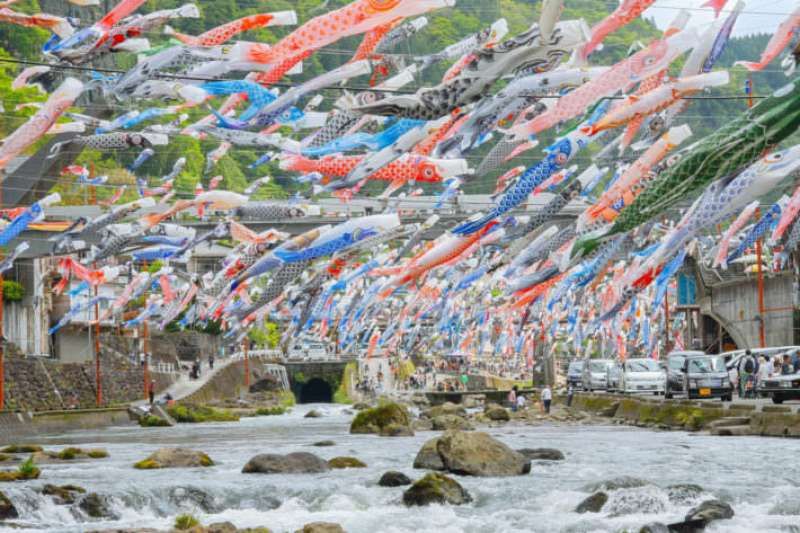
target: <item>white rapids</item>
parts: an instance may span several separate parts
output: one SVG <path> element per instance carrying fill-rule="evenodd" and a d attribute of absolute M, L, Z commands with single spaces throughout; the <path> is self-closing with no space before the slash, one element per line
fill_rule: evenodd
<path fill-rule="evenodd" d="M 513 448 L 551 447 L 564 451 L 567 460 L 555 463 L 534 462 L 531 475 L 511 478 L 459 478 L 459 482 L 473 495 L 474 503 L 460 507 L 438 506 L 409 509 L 401 504 L 402 488 L 380 488 L 376 482 L 386 470 L 400 470 L 413 479 L 422 475 L 411 466 L 418 449 L 435 432 L 419 432 L 411 439 L 347 434 L 350 418 L 343 406 L 329 405 L 297 406 L 290 415 L 242 419 L 240 423 L 185 425 L 174 428 L 125 427 L 74 433 L 34 440 L 52 450 L 69 445 L 107 448 L 109 459 L 71 464 L 43 465 L 40 480 L 0 486 L 22 515 L 0 531 L 31 531 L 72 532 L 114 528 L 170 528 L 178 514 L 192 513 L 203 523 L 230 521 L 238 527 L 266 526 L 275 532 L 294 531 L 310 521 L 338 522 L 350 533 L 614 532 L 635 531 L 650 521 L 676 522 L 698 502 L 715 497 L 731 503 L 737 516 L 732 520 L 713 523 L 708 532 L 800 532 L 800 468 L 796 440 L 749 437 L 725 438 L 612 426 L 512 426 L 487 430 Z M 306 450 L 327 459 L 348 454 L 366 462 L 369 468 L 332 471 L 321 475 L 242 475 L 241 467 L 258 453 L 286 453 Z M 117 520 L 91 520 L 67 506 L 58 506 L 35 491 L 45 484 L 75 484 L 109 497 Z M 206 451 L 218 466 L 199 469 L 134 470 L 131 465 L 159 447 L 182 446 Z M 650 482 L 642 487 L 613 491 L 601 514 L 576 514 L 573 509 L 589 494 L 586 485 L 628 475 Z M 701 495 L 678 501 L 666 490 L 671 484 L 698 484 L 705 490 Z M 311 407 L 323 412 L 322 418 L 302 418 Z M 311 447 L 314 441 L 335 440 L 335 447 Z"/>

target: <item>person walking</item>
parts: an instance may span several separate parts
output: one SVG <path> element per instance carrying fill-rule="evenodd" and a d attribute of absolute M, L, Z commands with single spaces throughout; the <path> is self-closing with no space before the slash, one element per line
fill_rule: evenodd
<path fill-rule="evenodd" d="M 542 391 L 541 395 L 542 403 L 544 408 L 545 414 L 549 414 L 552 400 L 552 392 L 549 385 L 545 385 L 544 389 Z"/>
<path fill-rule="evenodd" d="M 148 387 L 149 402 L 151 406 L 154 404 L 155 392 L 156 385 L 155 380 L 151 380 Z"/>
<path fill-rule="evenodd" d="M 747 349 L 744 356 L 739 363 L 738 375 L 739 373 L 739 394 L 740 398 L 746 398 L 748 395 L 748 390 L 753 386 L 751 381 L 754 375 L 757 370 L 755 361 L 750 350 Z"/>
<path fill-rule="evenodd" d="M 213 370 L 214 366 L 214 362 L 215 362 L 213 354 L 211 355 L 209 355 L 208 360 L 209 366 L 209 370 Z"/>

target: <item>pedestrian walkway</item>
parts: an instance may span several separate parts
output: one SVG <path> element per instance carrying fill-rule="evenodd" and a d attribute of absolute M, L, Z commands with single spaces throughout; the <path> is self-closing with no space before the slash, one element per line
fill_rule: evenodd
<path fill-rule="evenodd" d="M 157 399 L 168 394 L 175 400 L 180 400 L 190 396 L 201 388 L 207 383 L 216 375 L 231 364 L 242 359 L 235 355 L 228 358 L 215 360 L 215 364 L 213 370 L 209 369 L 206 362 L 205 366 L 201 365 L 201 373 L 199 379 L 190 379 L 188 373 L 183 372 L 179 374 L 178 380 L 165 390 L 159 393 L 156 397 Z M 144 399 L 130 404 L 133 406 L 143 406 L 150 403 Z"/>

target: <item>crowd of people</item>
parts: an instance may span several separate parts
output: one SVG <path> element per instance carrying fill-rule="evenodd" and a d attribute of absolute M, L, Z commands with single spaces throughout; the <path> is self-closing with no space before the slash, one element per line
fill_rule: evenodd
<path fill-rule="evenodd" d="M 734 377 L 740 397 L 745 398 L 756 398 L 759 390 L 764 380 L 781 375 L 790 375 L 800 372 L 800 350 L 795 350 L 791 352 L 768 357 L 763 355 L 757 356 L 748 349 L 737 365 L 737 375 Z"/>

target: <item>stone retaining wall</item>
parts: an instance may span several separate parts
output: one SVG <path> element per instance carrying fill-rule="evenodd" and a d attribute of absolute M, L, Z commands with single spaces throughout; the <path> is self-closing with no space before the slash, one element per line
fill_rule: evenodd
<path fill-rule="evenodd" d="M 91 429 L 113 426 L 133 424 L 125 408 L 111 408 L 109 409 L 94 409 L 75 411 L 50 411 L 33 413 L 4 411 L 0 413 L 0 446 L 21 443 L 24 438 L 49 434 L 63 433 L 69 431 Z"/>
<path fill-rule="evenodd" d="M 572 407 L 598 415 L 608 417 L 620 423 L 664 429 L 676 429 L 696 431 L 709 429 L 714 421 L 730 417 L 744 417 L 750 420 L 748 434 L 761 436 L 784 437 L 800 437 L 800 415 L 787 406 L 762 406 L 760 411 L 753 405 L 739 405 L 720 402 L 672 401 L 664 401 L 608 395 L 576 394 L 573 399 Z M 557 397 L 556 401 L 565 403 L 566 397 Z"/>
<path fill-rule="evenodd" d="M 80 363 L 62 363 L 44 360 L 11 358 L 5 361 L 5 406 L 9 409 L 16 409 L 28 411 L 45 411 L 96 407 L 95 370 L 94 362 Z M 102 392 L 104 405 L 119 405 L 142 399 L 144 395 L 143 373 L 141 368 L 111 357 L 101 359 Z M 161 391 L 171 384 L 172 376 L 160 374 L 151 374 L 151 379 L 156 380 L 156 390 Z"/>

